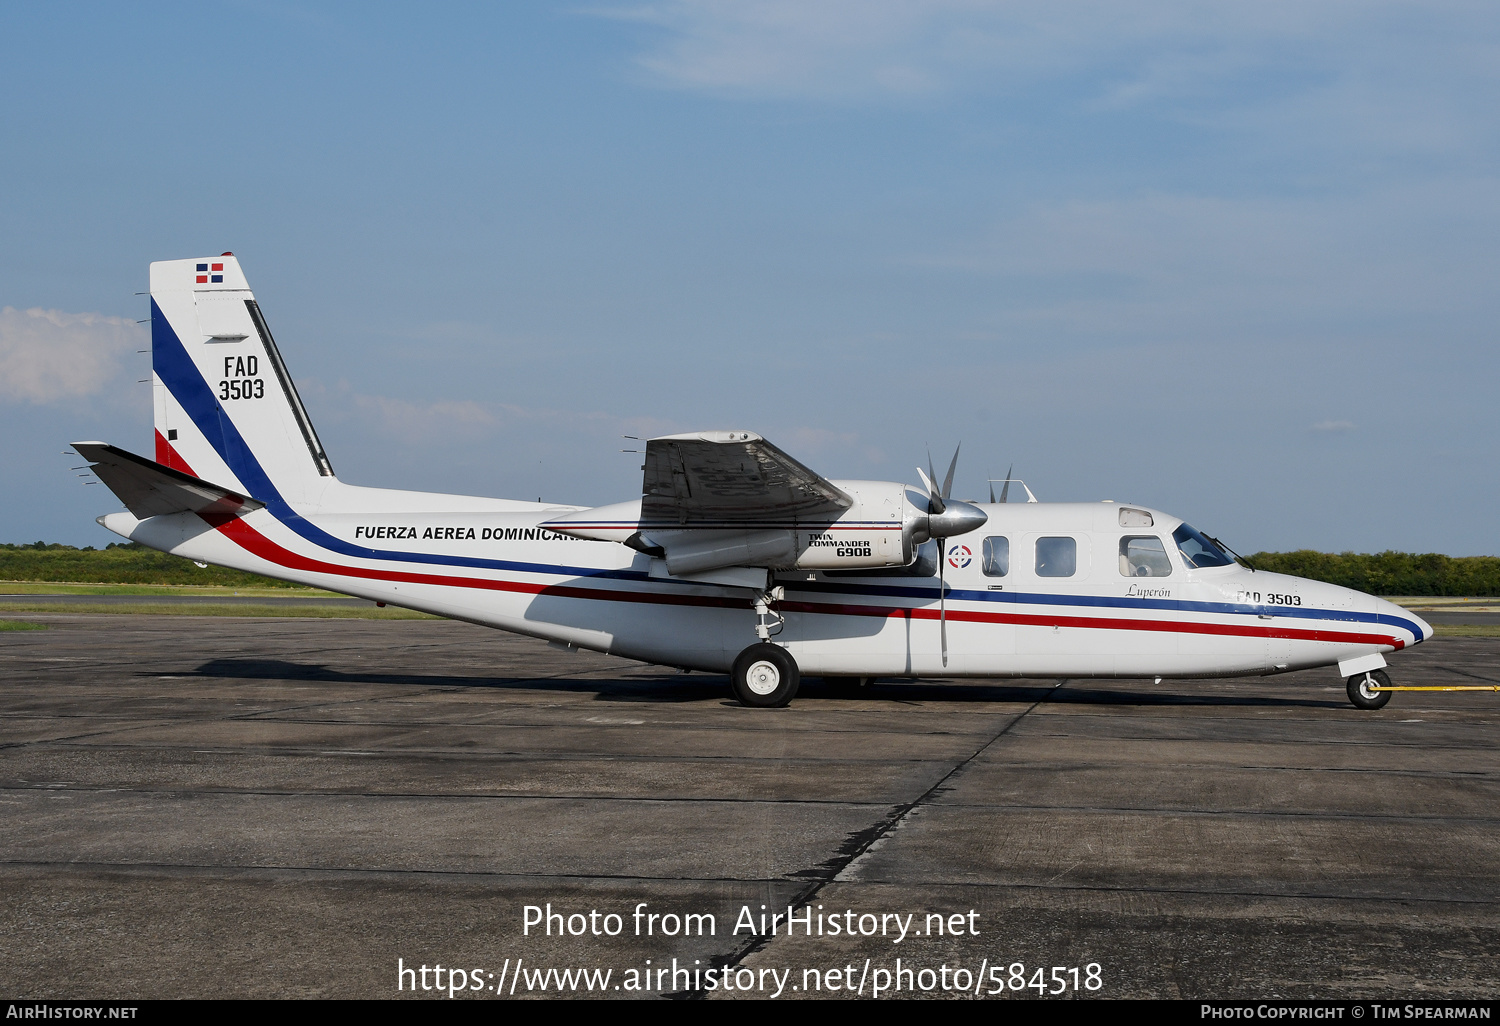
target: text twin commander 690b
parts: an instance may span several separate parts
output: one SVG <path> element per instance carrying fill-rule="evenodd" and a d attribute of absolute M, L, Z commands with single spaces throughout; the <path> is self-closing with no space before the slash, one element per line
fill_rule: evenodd
<path fill-rule="evenodd" d="M 855 678 L 939 676 L 1190 678 L 1258 674 L 1336 665 L 1356 706 L 1376 709 L 1390 699 L 1383 655 L 1430 638 L 1431 627 L 1399 606 L 1346 588 L 1243 568 L 1216 542 L 1177 518 L 1149 508 L 1111 504 L 971 503 L 951 499 L 952 465 L 941 488 L 921 470 L 922 488 L 894 482 L 825 479 L 751 431 L 709 431 L 648 440 L 640 498 L 596 508 L 360 487 L 338 481 L 236 259 L 225 256 L 151 264 L 155 461 L 95 441 L 74 445 L 129 510 L 100 517 L 103 526 L 138 543 L 190 558 L 656 664 L 730 673 L 735 694 L 748 705 L 779 706 L 792 700 L 802 674 Z"/>

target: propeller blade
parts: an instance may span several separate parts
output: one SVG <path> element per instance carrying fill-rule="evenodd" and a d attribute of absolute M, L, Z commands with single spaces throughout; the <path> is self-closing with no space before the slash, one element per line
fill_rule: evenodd
<path fill-rule="evenodd" d="M 943 502 L 938 490 L 930 477 L 918 466 L 917 471 L 929 495 L 929 514 L 942 514 L 947 506 Z"/>
<path fill-rule="evenodd" d="M 991 504 L 995 504 L 997 500 L 996 499 L 992 480 L 989 483 L 989 501 Z"/>
<path fill-rule="evenodd" d="M 1013 471 L 1013 463 L 1007 471 L 1007 475 L 1001 491 L 999 502 L 1003 503 L 1007 502 L 1008 490 Z"/>
<path fill-rule="evenodd" d="M 921 480 L 925 488 L 931 493 L 935 494 L 935 488 L 927 474 L 919 465 L 916 469 Z"/>
<path fill-rule="evenodd" d="M 937 480 L 936 472 L 933 466 L 930 446 L 928 450 L 929 470 L 929 487 L 932 495 L 930 512 L 941 514 L 946 506 L 943 501 L 946 497 L 946 493 L 934 485 Z"/>
<path fill-rule="evenodd" d="M 956 449 L 945 477 L 942 492 L 943 499 L 951 498 L 951 490 L 958 457 L 961 446 L 961 441 Z"/>
<path fill-rule="evenodd" d="M 945 580 L 946 552 L 940 547 L 939 555 L 941 560 L 939 565 L 940 573 L 940 627 L 942 664 L 945 668 L 948 663 L 948 647 L 947 643 L 945 605 L 946 591 Z"/>

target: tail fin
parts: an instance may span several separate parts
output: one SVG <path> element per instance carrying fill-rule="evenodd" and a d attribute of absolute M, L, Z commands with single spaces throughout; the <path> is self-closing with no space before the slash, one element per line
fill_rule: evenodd
<path fill-rule="evenodd" d="M 157 462 L 176 470 L 238 488 L 247 494 L 292 502 L 315 500 L 334 473 L 236 258 L 228 253 L 217 257 L 151 263 L 153 386 Z"/>

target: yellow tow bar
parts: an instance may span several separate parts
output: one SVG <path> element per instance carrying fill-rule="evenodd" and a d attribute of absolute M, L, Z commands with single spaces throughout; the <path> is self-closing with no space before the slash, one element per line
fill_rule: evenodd
<path fill-rule="evenodd" d="M 1481 686 L 1401 686 L 1379 687 L 1368 689 L 1374 691 L 1386 692 L 1403 691 L 1429 691 L 1442 692 L 1465 691 L 1500 691 L 1500 685 L 1485 685 Z"/>

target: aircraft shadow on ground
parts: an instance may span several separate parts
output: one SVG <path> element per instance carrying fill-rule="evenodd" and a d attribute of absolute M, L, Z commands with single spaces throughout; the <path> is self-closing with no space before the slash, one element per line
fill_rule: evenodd
<path fill-rule="evenodd" d="M 1212 695 L 1188 691 L 1144 690 L 1096 687 L 1088 683 L 1070 683 L 1060 688 L 1047 681 L 1010 684 L 972 683 L 953 681 L 897 681 L 880 682 L 858 690 L 842 685 L 826 685 L 814 678 L 803 683 L 797 701 L 810 698 L 866 698 L 873 700 L 970 703 L 1021 702 L 1045 702 L 1051 704 L 1160 707 L 1248 707 L 1281 708 L 1289 707 L 1336 708 L 1346 704 L 1340 700 L 1282 698 L 1259 695 Z"/>
<path fill-rule="evenodd" d="M 187 676 L 226 679 L 441 688 L 485 688 L 582 693 L 595 692 L 599 700 L 632 701 L 696 701 L 728 694 L 727 678 L 710 675 L 686 676 L 673 671 L 618 678 L 496 676 L 492 677 L 445 674 L 337 670 L 326 665 L 271 659 L 213 659 L 201 664 Z M 141 675 L 156 678 L 155 672 Z"/>
<path fill-rule="evenodd" d="M 349 672 L 318 664 L 269 659 L 214 659 L 201 664 L 191 675 L 210 678 L 452 688 L 490 688 L 594 694 L 597 701 L 679 703 L 719 699 L 732 702 L 726 676 L 710 674 L 685 675 L 674 671 L 646 672 L 638 676 L 594 678 L 572 677 L 487 677 L 446 674 Z M 1106 706 L 1312 708 L 1343 707 L 1342 700 L 1195 693 L 1190 690 L 1150 690 L 1095 686 L 1090 683 L 1070 683 L 1059 688 L 1046 681 L 1005 684 L 946 681 L 884 681 L 863 688 L 808 677 L 799 691 L 797 702 L 858 699 L 874 701 L 971 704 L 1011 702 Z"/>

